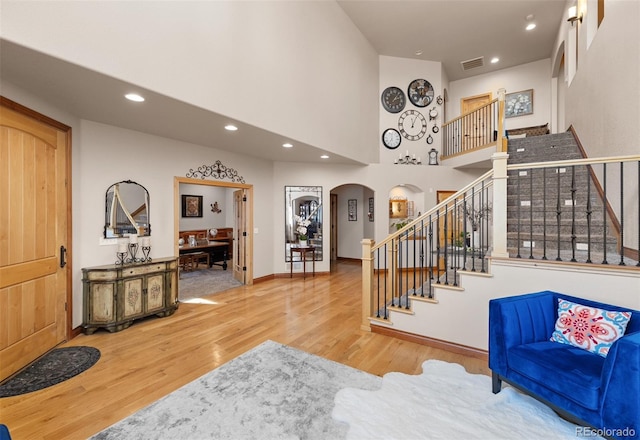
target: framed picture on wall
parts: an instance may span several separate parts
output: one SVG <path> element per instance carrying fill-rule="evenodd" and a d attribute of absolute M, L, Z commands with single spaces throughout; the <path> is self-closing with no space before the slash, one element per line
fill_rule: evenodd
<path fill-rule="evenodd" d="M 203 217 L 203 212 L 202 203 L 203 197 L 195 195 L 182 195 L 182 217 Z"/>
<path fill-rule="evenodd" d="M 357 200 L 355 199 L 349 199 L 348 202 L 348 221 L 357 221 Z"/>
<path fill-rule="evenodd" d="M 368 201 L 369 205 L 368 212 L 368 217 L 370 222 L 373 222 L 374 220 L 374 198 L 369 198 Z"/>
<path fill-rule="evenodd" d="M 533 89 L 532 89 L 522 91 L 506 94 L 505 101 L 505 117 L 507 118 L 533 114 Z"/>
<path fill-rule="evenodd" d="M 389 202 L 389 218 L 408 218 L 407 204 L 407 200 L 401 200 L 391 199 Z"/>

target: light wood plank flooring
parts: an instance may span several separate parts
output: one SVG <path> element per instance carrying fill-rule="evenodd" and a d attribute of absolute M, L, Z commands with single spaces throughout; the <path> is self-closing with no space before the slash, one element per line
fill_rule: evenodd
<path fill-rule="evenodd" d="M 90 336 L 80 335 L 63 346 L 88 345 L 98 348 L 103 353 L 98 363 L 86 372 L 70 380 L 44 390 L 21 396 L 0 399 L 0 422 L 9 425 L 14 440 L 29 439 L 85 439 L 167 394 L 269 339 L 378 375 L 393 371 L 415 374 L 421 373 L 421 363 L 428 359 L 438 359 L 462 364 L 471 373 L 490 373 L 484 361 L 360 330 L 361 296 L 360 263 L 340 262 L 333 269 L 332 274 L 306 278 L 276 279 L 248 287 L 241 287 L 207 297 L 205 304 L 182 303 L 173 316 L 166 318 L 153 317 L 133 324 L 129 329 L 113 334 L 101 330 Z"/>

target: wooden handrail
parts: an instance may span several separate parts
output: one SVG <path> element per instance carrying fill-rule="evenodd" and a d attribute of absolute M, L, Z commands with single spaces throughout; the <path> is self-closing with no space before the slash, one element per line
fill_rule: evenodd
<path fill-rule="evenodd" d="M 490 102 L 479 107 L 473 110 L 463 114 L 443 124 L 443 127 L 449 125 L 453 124 L 453 123 L 466 117 L 474 113 L 476 113 L 480 111 L 486 107 L 489 107 L 495 103 L 499 101 L 498 100 L 497 98 Z"/>

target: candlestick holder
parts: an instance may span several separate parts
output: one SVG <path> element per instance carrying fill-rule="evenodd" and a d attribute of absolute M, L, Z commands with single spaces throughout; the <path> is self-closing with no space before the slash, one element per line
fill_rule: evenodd
<path fill-rule="evenodd" d="M 144 246 L 143 244 L 142 249 L 143 257 L 138 261 L 143 262 L 151 262 L 152 260 L 150 256 L 149 257 L 151 246 Z"/>
<path fill-rule="evenodd" d="M 139 259 L 137 258 L 138 244 L 136 243 L 129 243 L 128 248 L 130 257 L 126 259 L 126 263 L 134 263 L 139 262 Z"/>
<path fill-rule="evenodd" d="M 117 260 L 115 263 L 117 265 L 124 265 L 125 263 L 125 256 L 126 256 L 128 252 L 118 252 L 120 251 L 116 252 Z"/>

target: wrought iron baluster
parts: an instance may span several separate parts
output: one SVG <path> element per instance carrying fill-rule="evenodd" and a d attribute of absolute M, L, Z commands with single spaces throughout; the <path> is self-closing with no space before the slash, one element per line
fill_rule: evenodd
<path fill-rule="evenodd" d="M 481 217 L 479 228 L 480 243 L 479 246 L 482 251 L 486 246 L 485 240 L 488 240 L 489 228 L 488 222 L 484 222 L 485 230 L 483 234 L 483 227 L 482 229 L 483 222 Z M 480 205 L 480 209 L 484 209 L 488 202 L 488 198 L 489 188 L 485 188 L 485 182 L 483 181 L 481 182 Z M 481 273 L 486 273 L 484 254 L 481 259 Z M 486 213 L 489 211 L 480 211 Z"/>
<path fill-rule="evenodd" d="M 377 274 L 377 305 L 376 309 L 377 309 L 376 317 L 380 319 L 380 309 L 381 311 L 380 297 L 381 293 L 380 284 L 381 273 L 380 268 L 380 249 L 379 247 L 376 251 L 376 258 Z"/>
<path fill-rule="evenodd" d="M 401 305 L 401 298 L 403 290 L 403 285 L 402 271 L 403 263 L 402 258 L 403 242 L 401 238 L 403 236 L 399 234 L 398 239 L 397 266 L 396 271 L 397 271 L 398 285 L 398 290 L 393 289 L 393 294 L 392 305 L 396 306 L 395 302 L 395 298 L 398 297 L 398 307 L 402 306 Z"/>
<path fill-rule="evenodd" d="M 448 256 L 450 249 L 449 250 L 450 244 L 446 242 L 450 238 L 448 228 L 448 205 L 445 205 L 444 220 L 444 231 L 443 231 L 445 239 L 444 246 L 444 258 L 445 262 L 444 275 L 445 280 L 443 284 L 448 285 L 448 269 L 447 265 L 449 260 L 448 261 Z"/>
<path fill-rule="evenodd" d="M 388 263 L 387 259 L 388 253 L 388 246 L 390 245 L 385 244 L 384 249 L 384 266 L 385 270 L 384 283 L 384 319 L 388 319 L 388 313 L 387 309 L 388 297 L 389 271 Z"/>
<path fill-rule="evenodd" d="M 518 172 L 517 179 L 517 203 L 516 207 L 517 225 L 517 251 L 516 258 L 521 258 L 520 251 L 521 240 L 520 236 L 521 232 L 520 211 L 521 199 L 521 192 L 520 185 L 521 177 Z"/>
<path fill-rule="evenodd" d="M 624 162 L 621 161 L 620 164 L 620 225 L 620 244 L 619 242 L 620 261 L 619 266 L 625 266 L 624 257 L 624 178 L 623 180 L 624 172 Z"/>
<path fill-rule="evenodd" d="M 433 276 L 433 257 L 434 253 L 433 244 L 433 222 L 432 217 L 433 216 L 429 215 L 429 229 L 428 233 L 429 241 L 429 253 L 428 257 L 429 263 L 429 274 L 428 287 L 429 285 L 428 296 L 429 298 L 433 298 L 432 290 Z"/>
<path fill-rule="evenodd" d="M 591 183 L 591 166 L 587 164 L 587 200 L 586 211 L 587 233 L 587 256 L 586 263 L 592 263 L 591 256 L 591 217 L 593 210 L 591 196 L 591 189 L 590 191 Z"/>
<path fill-rule="evenodd" d="M 529 259 L 533 259 L 533 248 L 534 244 L 533 239 L 533 184 L 533 169 L 528 169 L 529 177 L 529 192 L 530 216 L 529 220 L 530 222 L 529 226 L 530 232 L 530 239 L 529 243 L 530 253 Z"/>
<path fill-rule="evenodd" d="M 572 255 L 571 262 L 575 262 L 577 261 L 575 257 L 577 234 L 576 236 L 575 213 L 576 199 L 576 195 L 577 187 L 576 189 L 575 170 L 575 165 L 572 165 L 571 168 L 572 172 L 571 193 L 571 201 L 572 205 L 571 212 L 572 217 L 571 220 L 571 239 Z"/>
<path fill-rule="evenodd" d="M 608 264 L 607 257 L 606 237 L 607 233 L 606 215 L 607 209 L 606 210 L 607 204 L 607 164 L 603 162 L 603 260 L 601 264 Z"/>
<path fill-rule="evenodd" d="M 405 233 L 405 256 L 406 254 L 405 263 L 405 293 L 405 308 L 409 310 L 409 265 L 408 267 L 409 261 L 409 229 Z M 415 272 L 415 251 L 414 253 L 414 274 Z M 415 282 L 414 287 L 415 289 Z"/>
<path fill-rule="evenodd" d="M 453 285 L 457 287 L 457 272 L 458 262 L 460 255 L 460 251 L 456 245 L 460 238 L 459 224 L 458 213 L 457 199 L 454 199 L 454 203 L 453 207 L 452 218 L 453 223 L 452 228 L 453 233 L 459 238 L 453 243 L 454 247 L 453 246 L 452 250 L 454 254 L 453 277 Z M 467 237 L 463 237 L 463 240 Z M 463 245 L 464 248 L 464 242 Z"/>
<path fill-rule="evenodd" d="M 471 245 L 472 249 L 472 266 L 471 271 L 474 272 L 476 271 L 475 266 L 475 249 L 478 245 L 475 239 L 475 234 L 472 233 Z M 472 188 L 471 193 L 471 210 L 472 216 L 475 211 L 475 188 Z M 472 220 L 472 231 L 475 231 L 479 225 Z M 482 229 L 479 230 L 478 234 L 482 234 Z M 466 208 L 466 203 L 465 206 Z"/>
<path fill-rule="evenodd" d="M 556 242 L 557 250 L 557 254 L 556 261 L 563 261 L 560 257 L 561 241 L 560 243 L 561 227 L 561 188 L 560 181 L 561 181 L 560 177 L 561 171 L 560 173 L 560 168 L 556 168 L 557 180 L 557 194 L 556 213 L 557 235 L 557 244 Z"/>
<path fill-rule="evenodd" d="M 424 220 L 421 220 L 420 227 L 420 271 L 419 282 L 421 294 L 420 296 L 424 298 L 424 281 L 425 259 L 425 245 Z"/>
<path fill-rule="evenodd" d="M 546 229 L 547 199 L 546 176 L 547 167 L 542 169 L 543 173 L 543 255 L 542 260 L 547 260 L 547 256 L 546 251 L 547 251 L 546 238 L 547 233 Z"/>
<path fill-rule="evenodd" d="M 436 283 L 440 285 L 440 251 L 441 247 L 440 245 L 441 241 L 440 232 L 440 208 L 436 215 L 437 220 L 436 235 L 436 272 L 437 276 L 436 277 Z"/>

